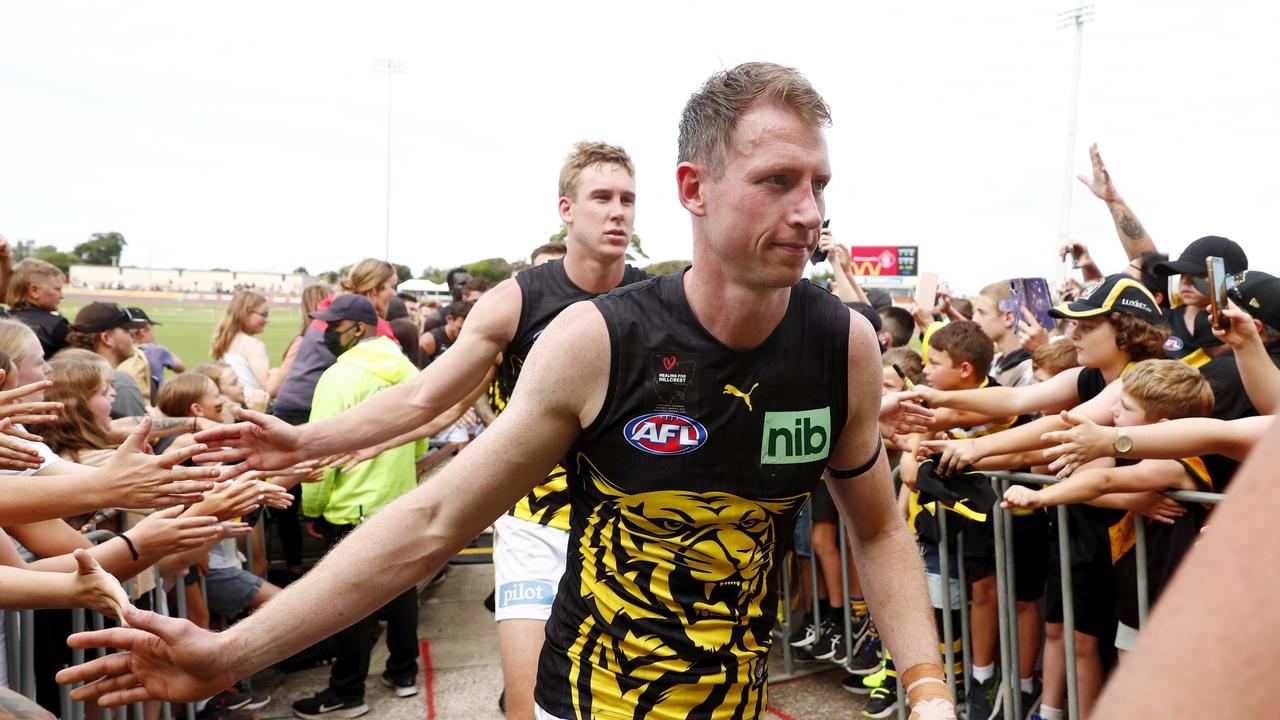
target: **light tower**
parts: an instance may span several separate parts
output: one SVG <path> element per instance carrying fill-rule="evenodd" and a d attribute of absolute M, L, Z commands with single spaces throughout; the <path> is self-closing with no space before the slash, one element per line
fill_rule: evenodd
<path fill-rule="evenodd" d="M 393 59 L 375 59 L 373 63 L 374 70 L 378 72 L 385 72 L 387 76 L 387 123 L 386 140 L 387 146 L 386 169 L 386 223 L 385 254 L 384 259 L 389 263 L 390 257 L 391 169 L 391 138 L 392 102 L 392 75 L 405 72 L 405 67 L 403 62 Z"/>
<path fill-rule="evenodd" d="M 1074 172 L 1076 126 L 1078 110 L 1083 30 L 1084 24 L 1094 18 L 1094 5 L 1082 5 L 1058 14 L 1058 29 L 1075 27 L 1075 45 L 1067 130 L 1066 161 L 1060 208 L 1060 226 L 1059 247 L 1067 243 L 1069 234 L 1071 202 Z"/>

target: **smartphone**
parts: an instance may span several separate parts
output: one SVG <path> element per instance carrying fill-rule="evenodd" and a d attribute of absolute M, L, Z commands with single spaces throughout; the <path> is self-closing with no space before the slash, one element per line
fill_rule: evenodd
<path fill-rule="evenodd" d="M 816 247 L 810 259 L 811 264 L 816 265 L 827 260 L 827 252 Z M 831 220 L 827 219 L 823 221 L 822 228 L 824 229 L 828 227 Z"/>
<path fill-rule="evenodd" d="M 1206 266 L 1209 283 L 1211 305 L 1210 309 L 1212 325 L 1221 329 L 1228 329 L 1229 321 L 1223 312 L 1227 303 L 1227 282 L 1223 258 L 1210 256 L 1206 258 Z"/>
<path fill-rule="evenodd" d="M 922 272 L 919 277 L 914 298 L 916 305 L 927 310 L 932 310 L 935 306 L 938 282 L 938 275 L 934 273 Z"/>

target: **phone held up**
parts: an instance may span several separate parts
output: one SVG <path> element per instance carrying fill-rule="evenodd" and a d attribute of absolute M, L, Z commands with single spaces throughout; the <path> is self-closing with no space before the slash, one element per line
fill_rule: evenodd
<path fill-rule="evenodd" d="M 1210 308 L 1212 323 L 1215 327 L 1226 330 L 1229 326 L 1229 321 L 1223 312 L 1227 303 L 1227 282 L 1223 258 L 1210 256 L 1206 258 L 1206 267 L 1210 288 L 1211 307 Z"/>
<path fill-rule="evenodd" d="M 817 247 L 815 247 L 810 259 L 811 264 L 816 265 L 827 260 L 827 252 Z M 830 220 L 827 219 L 823 221 L 822 228 L 824 229 L 829 226 Z"/>

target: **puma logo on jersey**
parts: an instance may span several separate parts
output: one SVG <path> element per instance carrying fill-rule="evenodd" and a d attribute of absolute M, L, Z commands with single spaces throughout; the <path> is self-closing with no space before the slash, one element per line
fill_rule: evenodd
<path fill-rule="evenodd" d="M 743 392 L 731 384 L 725 384 L 722 394 L 731 395 L 742 399 L 745 403 L 749 411 L 753 412 L 750 396 L 759 385 L 758 381 L 757 383 L 753 384 L 750 390 Z"/>

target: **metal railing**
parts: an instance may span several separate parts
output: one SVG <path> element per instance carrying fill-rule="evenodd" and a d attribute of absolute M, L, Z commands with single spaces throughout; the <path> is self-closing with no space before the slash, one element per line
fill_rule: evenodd
<path fill-rule="evenodd" d="M 1011 471 L 986 472 L 997 499 L 988 512 L 989 524 L 970 523 L 955 536 L 956 551 L 952 553 L 947 512 L 939 511 L 936 516 L 939 530 L 939 573 L 942 578 L 942 643 L 947 685 L 955 698 L 959 684 L 955 675 L 954 648 L 956 637 L 952 611 L 959 610 L 959 629 L 964 677 L 972 678 L 972 646 L 968 579 L 963 560 L 966 534 L 983 531 L 993 533 L 996 588 L 999 672 L 1003 687 L 996 700 L 1005 717 L 1025 717 L 1031 708 L 1024 708 L 1018 680 L 1020 676 L 1020 644 L 1012 511 L 999 507 L 1004 494 L 1012 482 L 1044 486 L 1060 482 L 1056 477 Z M 1063 631 L 1066 679 L 1066 717 L 1076 720 L 1081 717 L 1076 663 L 1077 657 L 1075 638 L 1076 617 L 1072 587 L 1071 530 L 1067 506 L 1057 506 L 1056 515 L 1063 612 Z M 779 680 L 828 671 L 830 665 L 797 667 L 788 640 L 795 629 L 790 562 L 784 564 L 782 573 L 783 611 L 777 636 L 782 640 L 783 674 L 770 676 Z M 1146 529 L 1144 522 L 1134 522 L 1134 547 L 1137 583 L 1138 628 L 1145 624 L 1150 607 Z M 1176 501 L 1212 505 L 1222 502 L 1222 494 L 1170 489 L 1162 494 Z M 839 523 L 842 586 L 847 598 L 850 584 L 847 569 L 845 524 Z M 854 640 L 851 635 L 853 620 L 849 603 L 836 599 L 844 608 L 846 658 L 851 658 Z M 814 561 L 811 575 L 814 618 L 819 616 L 818 566 Z M 951 562 L 957 562 L 960 608 L 952 608 Z M 899 679 L 897 716 L 905 720 L 910 712 Z M 966 699 L 958 696 L 957 704 L 964 704 Z M 1114 638 L 1099 638 L 1103 642 L 1111 642 Z"/>

